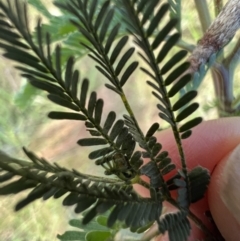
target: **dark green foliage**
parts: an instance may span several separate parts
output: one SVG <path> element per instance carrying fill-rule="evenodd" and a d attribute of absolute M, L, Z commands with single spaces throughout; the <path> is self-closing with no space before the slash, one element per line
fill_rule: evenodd
<path fill-rule="evenodd" d="M 71 220 L 71 225 L 78 228 L 84 225 L 84 231 L 69 231 L 57 237 L 61 240 L 104 240 L 114 237 L 114 229 L 120 223 L 133 232 L 141 233 L 157 221 L 160 233 L 168 231 L 170 241 L 185 241 L 190 233 L 190 225 L 187 216 L 190 203 L 195 202 L 203 197 L 209 182 L 209 172 L 199 166 L 188 172 L 181 140 L 187 138 L 192 134 L 192 128 L 201 122 L 201 117 L 187 119 L 195 112 L 199 105 L 191 102 L 197 95 L 196 90 L 188 90 L 188 84 L 193 77 L 184 73 L 189 67 L 189 62 L 182 62 L 188 52 L 181 50 L 165 63 L 169 53 L 180 39 L 180 34 L 175 32 L 181 28 L 178 20 L 180 1 L 171 1 L 167 4 L 157 0 L 130 0 L 110 1 L 82 0 L 56 1 L 55 5 L 64 13 L 65 20 L 71 22 L 70 39 L 52 49 L 52 42 L 59 39 L 55 36 L 51 40 L 47 25 L 42 26 L 39 19 L 33 37 L 28 27 L 26 5 L 16 0 L 4 3 L 0 0 L 0 46 L 4 52 L 4 56 L 16 62 L 16 67 L 32 86 L 48 92 L 48 99 L 59 106 L 70 109 L 66 111 L 51 111 L 47 117 L 56 120 L 66 119 L 85 122 L 86 129 L 89 133 L 89 137 L 79 137 L 78 146 L 97 146 L 89 154 L 89 159 L 104 169 L 106 177 L 88 175 L 75 170 L 70 170 L 48 162 L 25 149 L 25 153 L 31 161 L 26 162 L 15 159 L 0 160 L 0 171 L 5 171 L 0 177 L 0 182 L 9 182 L 0 187 L 0 195 L 15 194 L 30 188 L 30 193 L 15 206 L 19 210 L 37 199 L 63 198 L 62 204 L 66 206 L 75 205 L 74 212 L 84 214 L 80 220 Z M 151 78 L 147 82 L 153 89 L 152 93 L 158 101 L 157 107 L 160 118 L 168 123 L 172 129 L 179 151 L 181 165 L 177 171 L 174 163 L 155 135 L 160 127 L 158 123 L 153 123 L 147 131 L 142 131 L 129 103 L 123 87 L 138 68 L 139 62 L 135 60 L 135 47 L 129 47 L 128 42 L 132 39 L 138 47 L 138 54 L 148 65 L 139 68 Z M 91 91 L 90 78 L 80 78 L 80 71 L 76 69 L 75 61 L 79 56 L 79 51 L 66 57 L 64 44 L 69 45 L 75 41 L 74 49 L 83 48 L 96 63 L 96 68 L 109 82 L 104 85 L 115 92 L 124 105 L 126 112 L 122 117 L 118 117 L 115 111 L 104 114 L 104 100 L 98 97 L 96 91 Z M 167 214 L 162 217 L 163 201 L 168 201 L 178 209 L 177 213 Z M 141 185 L 149 189 L 150 198 L 143 198 L 134 191 L 133 184 Z M 123 35 L 120 23 L 114 19 L 122 14 L 129 35 Z M 53 21 L 49 12 L 41 5 L 36 5 L 46 17 Z M 170 8 L 172 18 L 162 26 L 162 21 Z M 172 99 L 184 91 L 184 95 L 173 104 Z M 170 191 L 177 188 L 178 198 L 174 199 Z M 150 183 L 143 181 L 146 176 L 150 179 Z M 11 180 L 15 175 L 18 180 Z M 97 227 L 90 226 L 95 222 Z M 106 218 L 101 215 L 107 213 Z M 80 42 L 79 47 L 75 42 Z"/>
<path fill-rule="evenodd" d="M 194 169 L 189 172 L 189 177 L 191 188 L 191 190 L 199 190 L 197 191 L 199 192 L 191 191 L 191 201 L 191 202 L 195 202 L 199 200 L 203 197 L 208 186 L 210 181 L 210 175 L 208 170 L 204 168 L 199 166 L 200 167 L 195 167 Z"/>
<path fill-rule="evenodd" d="M 165 231 L 168 231 L 169 236 L 169 240 L 175 241 L 179 241 L 186 240 L 190 233 L 191 228 L 190 223 L 186 216 L 186 213 L 184 212 L 177 212 L 179 213 L 168 214 L 162 219 L 158 221 L 158 223 L 159 229 L 161 233 L 165 233 Z"/>

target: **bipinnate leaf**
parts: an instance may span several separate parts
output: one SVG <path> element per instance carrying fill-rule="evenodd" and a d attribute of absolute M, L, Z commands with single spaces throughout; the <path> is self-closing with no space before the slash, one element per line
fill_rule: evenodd
<path fill-rule="evenodd" d="M 206 191 L 210 181 L 210 174 L 208 169 L 198 166 L 191 170 L 188 174 L 189 179 L 190 183 L 191 191 L 191 202 L 196 202 L 201 199 L 204 195 Z"/>

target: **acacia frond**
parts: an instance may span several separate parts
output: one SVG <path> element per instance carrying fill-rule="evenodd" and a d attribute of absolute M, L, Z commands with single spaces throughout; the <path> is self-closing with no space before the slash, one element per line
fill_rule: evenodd
<path fill-rule="evenodd" d="M 155 198 L 143 198 L 136 194 L 131 185 L 123 185 L 115 181 L 108 182 L 97 178 L 87 178 L 76 172 L 67 170 L 67 169 L 52 165 L 45 160 L 38 157 L 25 149 L 26 154 L 31 158 L 32 163 L 27 165 L 22 165 L 22 162 L 18 162 L 13 159 L 9 162 L 1 159 L 0 164 L 0 168 L 5 170 L 5 174 L 1 176 L 1 182 L 9 181 L 0 188 L 0 195 L 16 194 L 27 189 L 32 189 L 26 198 L 17 203 L 15 210 L 19 210 L 35 200 L 41 198 L 46 201 L 49 197 L 59 198 L 67 194 L 63 200 L 63 205 L 76 205 L 75 212 L 79 213 L 89 209 L 83 220 L 84 224 L 89 223 L 96 215 L 103 213 L 112 208 L 113 208 L 108 219 L 108 226 L 112 226 L 118 220 L 125 222 L 127 227 L 138 228 L 146 225 L 155 220 L 162 212 L 158 209 L 161 205 L 161 198 L 156 196 Z M 14 175 L 20 179 L 9 182 Z"/>

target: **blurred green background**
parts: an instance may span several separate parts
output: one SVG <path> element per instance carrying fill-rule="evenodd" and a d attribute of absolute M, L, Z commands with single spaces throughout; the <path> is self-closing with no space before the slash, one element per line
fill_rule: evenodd
<path fill-rule="evenodd" d="M 13 156 L 26 159 L 21 149 L 23 145 L 49 161 L 58 163 L 69 168 L 73 168 L 93 174 L 102 173 L 102 169 L 98 169 L 86 158 L 90 149 L 77 147 L 76 141 L 81 137 L 88 134 L 85 131 L 84 123 L 72 121 L 55 121 L 47 119 L 46 115 L 51 110 L 56 110 L 57 106 L 49 102 L 46 98 L 46 93 L 39 91 L 28 85 L 25 79 L 20 77 L 19 72 L 14 69 L 14 63 L 9 61 L 0 55 L 0 149 Z M 14 196 L 0 197 L 0 240 L 7 241 L 52 241 L 57 240 L 56 235 L 64 232 L 68 227 L 68 220 L 76 216 L 71 208 L 67 208 L 62 206 L 60 201 L 51 199 L 45 202 L 39 200 L 31 204 L 24 209 L 17 213 L 13 212 L 15 202 L 27 193 Z M 145 83 L 146 77 L 142 72 L 138 71 L 131 77 L 131 85 L 124 87 L 137 117 L 144 132 L 154 120 L 161 123 L 156 106 L 156 101 L 151 94 L 151 90 Z M 102 75 L 96 72 L 93 61 L 85 56 L 78 60 L 77 66 L 81 73 L 82 78 L 87 76 L 91 82 L 91 88 L 97 90 L 99 96 L 103 98 L 105 102 L 105 113 L 113 109 L 120 115 L 125 113 L 122 105 L 119 99 L 102 85 L 107 82 Z M 200 23 L 193 1 L 182 0 L 182 19 L 183 39 L 190 44 L 196 45 L 197 41 L 201 38 L 202 34 Z M 213 85 L 210 74 L 208 74 L 199 89 L 199 95 L 198 100 L 201 106 L 198 112 L 206 120 L 217 118 L 216 102 L 214 94 Z M 65 26 L 55 33 L 56 41 L 60 41 L 64 33 L 66 37 L 65 41 L 71 41 L 75 34 L 69 35 L 73 29 L 66 27 L 66 22 L 60 22 L 53 18 L 51 20 L 52 27 L 55 27 L 54 22 L 60 26 Z M 54 7 L 51 0 L 42 0 L 43 5 L 47 7 L 48 11 L 53 15 L 60 15 L 59 11 Z M 33 30 L 38 14 L 35 8 L 30 7 L 30 24 Z M 210 8 L 212 19 L 214 19 L 213 0 L 207 1 Z M 73 49 L 81 55 L 81 46 L 73 46 Z M 50 23 L 46 16 L 42 18 L 45 23 Z M 39 1 L 29 0 L 30 4 Z M 69 49 L 65 48 L 67 54 Z M 134 89 L 130 88 L 134 84 Z"/>

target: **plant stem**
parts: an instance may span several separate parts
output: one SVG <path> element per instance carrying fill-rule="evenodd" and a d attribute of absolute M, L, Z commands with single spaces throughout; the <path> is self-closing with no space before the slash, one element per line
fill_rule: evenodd
<path fill-rule="evenodd" d="M 206 0 L 194 0 L 195 2 L 196 7 L 201 24 L 202 29 L 203 33 L 205 33 L 211 23 L 211 19 L 207 4 Z"/>

